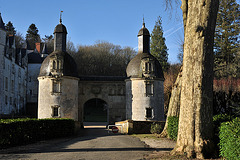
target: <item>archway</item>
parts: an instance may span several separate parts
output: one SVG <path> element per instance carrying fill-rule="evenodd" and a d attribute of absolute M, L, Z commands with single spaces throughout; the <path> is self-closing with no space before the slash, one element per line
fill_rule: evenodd
<path fill-rule="evenodd" d="M 95 98 L 88 100 L 84 105 L 84 116 L 83 118 L 84 122 L 108 122 L 108 106 L 106 102 L 104 100 L 96 98 Z"/>

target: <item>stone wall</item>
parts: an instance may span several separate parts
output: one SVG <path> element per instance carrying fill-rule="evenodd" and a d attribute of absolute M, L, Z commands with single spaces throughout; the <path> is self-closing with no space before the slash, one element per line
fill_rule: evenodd
<path fill-rule="evenodd" d="M 115 126 L 116 124 L 119 129 L 119 133 L 120 132 L 124 134 L 150 134 L 151 126 L 153 124 L 160 124 L 164 129 L 165 121 L 139 121 L 127 120 L 125 121 L 117 122 L 116 121 Z"/>
<path fill-rule="evenodd" d="M 49 118 L 56 117 L 67 118 L 71 118 L 75 120 L 76 121 L 78 121 L 78 78 L 70 77 L 64 77 L 66 76 L 59 78 L 60 84 L 60 92 L 53 92 L 53 82 L 54 78 L 48 77 L 40 77 L 38 78 L 39 82 L 39 89 L 38 108 L 38 118 Z M 53 113 L 55 111 L 53 111 L 55 107 L 59 108 L 59 112 L 58 116 L 54 116 Z"/>
<path fill-rule="evenodd" d="M 114 122 L 124 120 L 126 119 L 125 97 L 125 82 L 123 81 L 81 81 L 81 79 L 80 78 L 79 85 L 79 119 L 82 123 L 83 122 L 84 104 L 89 100 L 96 98 L 100 99 L 106 102 L 107 103 L 108 115 L 108 123 L 110 124 L 114 124 Z"/>
<path fill-rule="evenodd" d="M 141 78 L 133 78 L 129 80 L 126 80 L 126 87 L 127 95 L 126 102 L 127 118 L 130 119 L 140 121 L 150 120 L 163 121 L 165 120 L 164 115 L 164 102 L 163 85 L 163 81 L 159 80 L 154 80 L 150 83 L 154 84 L 152 86 L 152 94 L 148 94 L 147 92 L 146 85 L 146 80 Z M 149 119 L 146 115 L 146 109 L 148 108 L 152 109 L 152 117 L 150 118 Z"/>

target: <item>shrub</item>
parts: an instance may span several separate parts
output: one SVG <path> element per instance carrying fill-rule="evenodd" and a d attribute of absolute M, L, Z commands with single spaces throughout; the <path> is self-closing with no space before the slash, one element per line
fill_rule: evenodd
<path fill-rule="evenodd" d="M 227 159 L 235 160 L 240 159 L 240 118 L 238 117 L 229 122 L 225 122 L 221 124 L 219 136 L 220 140 L 219 147 L 220 145 L 220 156 L 221 156 Z"/>
<path fill-rule="evenodd" d="M 163 128 L 162 129 L 162 125 L 157 123 L 158 124 L 153 123 L 152 125 L 151 123 L 151 127 L 150 132 L 153 134 L 160 134 Z"/>
<path fill-rule="evenodd" d="M 213 116 L 214 130 L 214 137 L 213 141 L 214 139 L 214 144 L 216 145 L 215 147 L 217 148 L 217 152 L 219 152 L 219 147 L 218 145 L 220 141 L 219 136 L 219 130 L 221 123 L 231 121 L 233 118 L 233 116 L 225 114 L 221 114 Z"/>
<path fill-rule="evenodd" d="M 170 138 L 174 140 L 177 140 L 178 130 L 178 124 L 179 118 L 175 116 L 171 116 L 169 117 L 168 118 L 168 124 L 167 131 Z"/>
<path fill-rule="evenodd" d="M 41 140 L 51 139 L 52 138 L 58 138 L 68 136 L 73 134 L 75 125 L 73 120 L 71 119 L 9 119 L 5 120 L 0 120 L 0 148 L 17 145 L 26 144 Z"/>

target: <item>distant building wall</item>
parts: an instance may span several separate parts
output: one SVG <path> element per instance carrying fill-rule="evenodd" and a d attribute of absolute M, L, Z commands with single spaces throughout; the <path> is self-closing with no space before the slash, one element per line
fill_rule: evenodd
<path fill-rule="evenodd" d="M 25 111 L 26 101 L 26 89 L 27 81 L 26 83 L 27 73 L 27 57 L 25 53 L 24 53 L 20 50 L 17 51 L 15 47 L 15 41 L 12 36 L 10 42 L 10 38 L 6 36 L 6 31 L 0 29 L 0 115 L 4 115 L 17 114 L 21 113 L 22 115 Z"/>
<path fill-rule="evenodd" d="M 30 103 L 37 103 L 38 101 L 38 78 L 37 80 L 41 66 L 41 62 L 40 64 L 28 64 L 28 71 L 27 88 L 27 102 Z"/>

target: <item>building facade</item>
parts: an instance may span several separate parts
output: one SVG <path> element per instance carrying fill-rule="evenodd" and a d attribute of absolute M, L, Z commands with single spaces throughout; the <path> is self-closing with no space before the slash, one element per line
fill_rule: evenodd
<path fill-rule="evenodd" d="M 162 68 L 159 62 L 155 57 L 150 54 L 150 34 L 148 30 L 145 26 L 144 22 L 143 25 L 138 34 L 138 53 L 129 63 L 126 70 L 128 78 L 126 81 L 126 118 L 137 121 L 145 121 L 150 120 L 161 121 L 165 120 L 164 113 L 164 89 L 163 85 L 164 79 Z"/>
<path fill-rule="evenodd" d="M 27 61 L 26 50 L 24 49 L 16 49 L 15 46 L 15 39 L 14 35 L 7 35 L 1 15 L 0 16 L 0 115 L 10 115 L 19 114 L 25 111 L 26 101 L 26 97 L 27 75 Z"/>
<path fill-rule="evenodd" d="M 143 121 L 154 120 L 159 121 L 164 120 L 164 116 L 163 83 L 164 79 L 161 66 L 157 60 L 150 53 L 150 35 L 144 23 L 138 34 L 138 53 L 129 63 L 126 71 L 128 77 L 123 77 L 79 76 L 77 72 L 77 66 L 74 60 L 66 51 L 66 41 L 67 29 L 61 22 L 54 28 L 54 50 L 49 56 L 44 50 L 45 46 L 41 44 L 36 44 L 36 50 L 16 49 L 15 44 L 14 35 L 7 35 L 1 16 L 0 17 L 0 115 L 9 115 L 19 113 L 26 108 L 28 116 L 42 118 L 71 118 L 81 123 L 90 120 L 96 120 L 95 117 L 101 117 L 99 119 L 111 124 L 117 121 L 129 119 L 139 121 Z"/>

